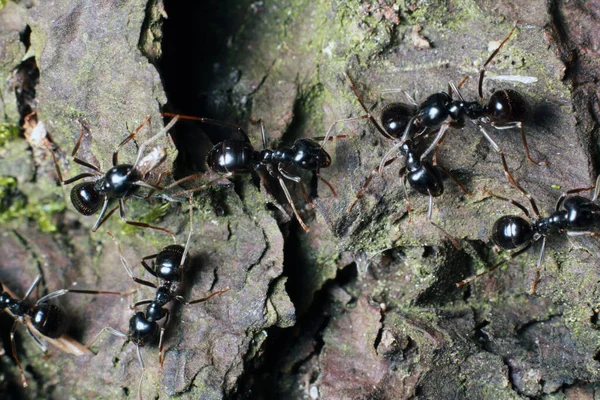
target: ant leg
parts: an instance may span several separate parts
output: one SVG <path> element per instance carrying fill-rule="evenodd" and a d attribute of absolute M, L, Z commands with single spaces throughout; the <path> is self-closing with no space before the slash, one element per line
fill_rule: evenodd
<path fill-rule="evenodd" d="M 344 119 L 340 119 L 333 122 L 328 129 L 328 130 L 325 136 L 323 137 L 313 138 L 316 140 L 323 140 L 322 145 L 321 143 L 321 148 L 323 148 L 327 142 L 327 141 L 332 140 L 338 138 L 344 138 L 348 136 L 346 135 L 332 135 L 332 131 L 334 126 L 339 123 L 343 122 L 347 122 L 354 121 L 362 119 L 368 119 L 370 115 L 362 115 L 362 116 L 346 118 Z"/>
<path fill-rule="evenodd" d="M 316 173 L 316 176 L 324 183 L 328 186 L 332 193 L 334 197 L 338 198 L 338 195 L 332 184 L 325 179 L 318 173 Z"/>
<path fill-rule="evenodd" d="M 188 254 L 194 225 L 193 224 L 193 198 L 190 194 L 189 200 L 189 204 L 190 210 L 189 208 L 190 227 L 186 243 L 184 248 L 184 252 L 180 263 L 180 268 L 183 268 L 184 265 Z"/>
<path fill-rule="evenodd" d="M 208 118 L 191 116 L 172 113 L 162 113 L 161 116 L 165 117 L 169 117 L 198 121 L 203 123 L 221 126 L 235 130 L 242 134 L 247 142 L 251 142 L 248 135 L 244 128 L 238 125 L 233 124 L 219 121 Z"/>
<path fill-rule="evenodd" d="M 523 205 L 519 203 L 514 200 L 510 199 L 491 193 L 488 193 L 492 196 L 497 198 L 498 199 L 508 202 L 517 207 L 523 212 L 528 219 L 532 219 L 529 212 Z"/>
<path fill-rule="evenodd" d="M 92 232 L 96 232 L 99 227 L 115 212 L 116 208 L 116 207 L 111 210 L 108 214 L 106 212 L 109 204 L 109 200 L 107 195 L 105 197 L 102 209 L 96 222 L 93 228 L 92 227 Z"/>
<path fill-rule="evenodd" d="M 231 172 L 229 172 L 211 180 L 205 184 L 202 185 L 195 188 L 189 189 L 174 193 L 169 195 L 169 198 L 179 197 L 180 196 L 189 195 L 196 192 L 207 188 L 211 186 L 217 182 L 221 180 L 231 178 L 234 174 Z M 181 181 L 189 180 L 193 177 L 201 174 L 193 174 L 178 181 L 164 188 L 167 189 L 177 184 L 182 182 Z"/>
<path fill-rule="evenodd" d="M 483 127 L 480 122 L 475 120 L 476 121 L 472 121 L 477 125 L 481 132 L 488 141 L 496 151 L 500 154 L 505 176 L 510 184 L 520 191 L 529 201 L 536 216 L 541 217 L 540 213 L 534 198 L 523 188 L 519 185 L 514 177 L 510 171 L 509 171 L 504 153 L 502 150 L 495 142 Z"/>
<path fill-rule="evenodd" d="M 289 180 L 293 181 L 297 183 L 301 182 L 301 178 L 298 176 L 292 175 L 287 172 L 283 167 L 281 163 L 280 162 L 277 166 L 279 173 L 285 178 Z"/>
<path fill-rule="evenodd" d="M 394 160 L 399 157 L 390 158 L 392 154 L 397 153 L 404 143 L 403 141 L 396 141 L 392 147 L 385 154 L 382 158 L 379 165 L 376 169 L 379 173 L 381 176 L 383 173 L 383 169 L 392 162 L 390 162 L 390 160 Z"/>
<path fill-rule="evenodd" d="M 204 302 L 210 299 L 215 296 L 226 292 L 230 290 L 230 287 L 227 287 L 223 289 L 212 293 L 205 297 L 198 299 L 190 301 L 185 301 L 184 304 L 186 305 L 190 305 Z"/>
<path fill-rule="evenodd" d="M 519 128 L 521 132 L 521 135 L 527 158 L 533 163 L 539 166 L 547 166 L 549 162 L 545 161 L 538 162 L 531 157 L 531 156 L 524 129 L 522 122 L 518 121 L 500 125 L 493 123 L 495 122 L 490 122 L 490 125 L 499 130 L 517 128 Z"/>
<path fill-rule="evenodd" d="M 128 339 L 129 337 L 128 335 L 111 327 L 104 327 L 92 340 L 89 344 L 85 345 L 85 347 L 91 351 L 91 347 L 98 341 L 101 335 L 105 332 L 107 332 L 113 335 L 121 338 Z M 93 353 L 96 354 L 98 353 Z"/>
<path fill-rule="evenodd" d="M 412 206 L 408 192 L 408 190 L 406 184 L 407 174 L 406 167 L 404 167 L 400 170 L 400 174 L 402 186 L 404 191 L 405 197 L 407 204 L 407 213 L 409 217 L 408 221 L 412 224 Z"/>
<path fill-rule="evenodd" d="M 28 289 L 22 300 L 26 300 L 31 294 L 33 291 L 38 285 L 41 280 L 42 276 L 41 275 L 37 275 L 33 282 Z"/>
<path fill-rule="evenodd" d="M 454 183 L 458 186 L 463 193 L 468 195 L 473 196 L 473 193 L 467 190 L 463 184 L 452 174 L 446 169 L 438 164 L 437 165 L 437 161 L 434 155 L 433 165 L 440 169 L 443 172 L 448 176 L 449 176 Z"/>
<path fill-rule="evenodd" d="M 421 155 L 420 160 L 422 161 L 432 150 L 437 149 L 437 148 L 443 139 L 446 132 L 450 126 L 451 122 L 447 120 L 442 123 L 442 124 L 438 132 L 438 133 L 430 145 Z"/>
<path fill-rule="evenodd" d="M 600 237 L 600 233 L 596 232 L 585 231 L 581 232 L 575 231 L 569 231 L 568 230 L 567 235 L 572 236 L 585 236 Z"/>
<path fill-rule="evenodd" d="M 123 292 L 115 291 L 109 291 L 89 290 L 61 289 L 54 292 L 48 294 L 44 296 L 37 300 L 36 304 L 44 303 L 50 300 L 69 293 L 86 294 L 104 294 L 123 295 L 127 295 L 133 293 L 130 291 L 121 291 Z"/>
<path fill-rule="evenodd" d="M 97 173 L 83 173 L 71 178 L 64 181 L 63 176 L 54 151 L 48 147 L 47 148 L 50 152 L 52 156 L 56 171 L 61 185 L 66 185 L 87 177 L 92 177 L 101 175 L 101 173 L 95 166 L 86 163 L 81 165 L 94 169 Z"/>
<path fill-rule="evenodd" d="M 85 133 L 84 127 L 82 126 L 81 134 L 80 135 L 75 145 L 71 154 L 71 159 L 72 157 L 73 161 L 80 165 L 87 167 L 95 171 L 99 174 L 102 175 L 100 168 L 90 163 L 84 161 L 75 156 L 76 155 L 78 151 Z"/>
<path fill-rule="evenodd" d="M 593 202 L 595 202 L 598 198 L 600 187 L 600 175 L 598 175 L 598 176 L 595 183 L 595 189 L 594 194 L 591 200 Z"/>
<path fill-rule="evenodd" d="M 121 249 L 120 245 L 117 240 L 111 232 L 106 233 L 112 238 L 116 245 L 120 258 L 122 264 L 127 273 L 132 280 L 137 283 L 156 289 L 158 287 L 154 283 L 135 277 L 124 256 Z M 157 275 L 153 272 L 148 266 L 144 265 L 148 271 L 155 276 Z M 145 264 L 143 260 L 141 264 Z"/>
<path fill-rule="evenodd" d="M 26 330 L 29 335 L 40 348 L 44 354 L 47 350 L 47 345 L 32 331 L 28 325 L 26 325 Z"/>
<path fill-rule="evenodd" d="M 533 240 L 526 245 L 526 246 L 519 250 L 511 254 L 510 254 L 509 258 L 502 261 L 493 266 L 487 270 L 483 272 L 470 277 L 457 283 L 455 286 L 460 287 L 471 282 L 480 277 L 494 271 L 496 269 L 507 262 L 513 259 L 527 250 L 532 246 Z"/>
<path fill-rule="evenodd" d="M 119 199 L 119 211 L 121 220 L 127 224 L 134 226 L 162 231 L 172 236 L 174 242 L 177 243 L 177 239 L 173 232 L 168 229 L 156 226 L 141 222 L 131 221 L 127 220 L 125 213 L 125 204 L 124 199 Z"/>
<path fill-rule="evenodd" d="M 483 102 L 484 98 L 483 97 L 483 91 L 482 89 L 484 76 L 487 66 L 497 54 L 504 45 L 510 38 L 516 29 L 518 20 L 515 23 L 512 29 L 504 40 L 500 44 L 492 53 L 485 62 L 480 70 L 480 75 L 478 85 L 478 93 L 481 101 Z"/>
<path fill-rule="evenodd" d="M 363 102 L 352 80 L 347 72 L 344 72 L 344 75 L 349 84 L 352 91 L 366 114 L 366 118 L 368 118 L 375 126 L 378 131 L 384 136 L 390 139 L 395 140 L 395 138 L 388 133 L 383 129 L 369 111 L 366 106 Z M 413 120 L 411 118 L 411 122 L 408 124 L 412 124 Z"/>
<path fill-rule="evenodd" d="M 133 139 L 135 138 L 135 137 L 144 125 L 150 121 L 151 117 L 152 116 L 147 116 L 143 122 L 128 136 L 117 146 L 113 153 L 112 159 L 112 163 L 115 167 L 118 163 L 118 154 L 122 147 Z"/>
<path fill-rule="evenodd" d="M 542 264 L 543 257 L 546 243 L 546 236 L 544 236 L 542 241 L 541 248 L 536 267 L 535 274 L 534 283 L 533 281 L 532 286 L 529 294 L 531 295 L 535 294 L 537 286 L 539 281 Z"/>
<path fill-rule="evenodd" d="M 277 178 L 291 207 L 299 223 L 303 229 L 307 232 L 309 232 L 309 228 L 308 227 L 303 221 L 297 211 L 290 194 L 288 190 L 282 177 L 283 176 L 277 176 Z"/>
<path fill-rule="evenodd" d="M 24 370 L 19 360 L 16 348 L 15 339 L 14 335 L 17 327 L 17 321 L 16 319 L 13 323 L 10 333 L 10 337 L 12 353 L 14 359 L 20 371 L 22 384 L 23 387 L 28 387 L 27 382 L 25 377 Z"/>
<path fill-rule="evenodd" d="M 165 326 L 168 326 L 168 322 L 170 317 L 170 313 L 166 309 L 165 322 L 161 328 L 161 330 L 159 338 L 159 362 L 160 370 L 162 371 L 164 359 L 163 356 L 163 348 L 164 344 L 163 337 L 164 339 Z"/>
<path fill-rule="evenodd" d="M 430 191 L 428 189 L 428 193 L 429 197 L 427 218 L 430 222 L 432 218 L 433 208 L 433 196 L 432 196 Z"/>
<path fill-rule="evenodd" d="M 449 240 L 456 249 L 457 250 L 461 250 L 461 247 L 457 239 L 451 235 L 445 230 L 440 226 L 430 220 L 429 222 L 435 227 L 439 230 L 440 230 L 443 235 Z"/>
<path fill-rule="evenodd" d="M 355 199 L 352 202 L 347 208 L 347 212 L 350 212 L 360 197 L 362 197 L 369 185 L 374 176 L 381 170 L 381 164 L 371 171 L 365 183 L 356 195 Z M 399 158 L 396 156 L 386 161 L 386 162 L 383 166 L 384 168 L 391 164 Z"/>
<path fill-rule="evenodd" d="M 255 126 L 260 125 L 263 149 L 267 149 L 267 140 L 265 126 L 264 127 L 264 122 L 262 119 L 254 120 L 250 117 L 249 116 L 248 120 L 251 124 Z"/>
<path fill-rule="evenodd" d="M 132 171 L 136 169 L 142 157 L 145 148 L 158 139 L 163 136 L 166 136 L 168 132 L 175 124 L 179 118 L 178 116 L 175 116 L 168 124 L 152 137 L 148 139 L 140 145 L 136 159 L 131 169 Z"/>

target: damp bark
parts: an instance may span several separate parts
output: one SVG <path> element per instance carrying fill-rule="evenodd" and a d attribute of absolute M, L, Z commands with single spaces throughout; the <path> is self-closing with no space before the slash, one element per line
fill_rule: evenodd
<path fill-rule="evenodd" d="M 89 233 L 95 219 L 77 215 L 68 202 L 68 190 L 59 187 L 50 153 L 17 131 L 32 104 L 67 177 L 81 171 L 68 157 L 82 128 L 88 130 L 78 156 L 107 169 L 116 145 L 149 115 L 153 123 L 141 131 L 142 138 L 159 129 L 163 110 L 213 118 L 244 126 L 257 150 L 261 147 L 260 131 L 247 120 L 265 120 L 270 147 L 290 145 L 296 138 L 322 136 L 334 121 L 364 114 L 342 74 L 348 71 L 375 118 L 386 104 L 424 98 L 468 76 L 460 91 L 468 99 L 476 100 L 478 69 L 517 19 L 519 28 L 488 69 L 483 96 L 503 87 L 524 93 L 531 109 L 525 128 L 533 156 L 549 161 L 548 167 L 538 167 L 526 160 L 518 132 L 489 130 L 507 155 L 509 168 L 547 214 L 563 190 L 590 186 L 597 174 L 599 94 L 600 3 L 528 1 L 366 2 L 325 1 L 206 1 L 194 6 L 141 0 L 126 2 L 6 2 L 0 15 L 0 79 L 2 211 L 0 281 L 21 296 L 37 274 L 43 274 L 42 293 L 70 287 L 128 291 L 132 286 L 107 231 L 114 233 L 137 277 L 145 274 L 137 261 L 171 243 L 165 234 L 128 229 L 115 217 L 96 233 Z M 519 210 L 486 194 L 490 192 L 526 202 L 505 180 L 499 157 L 474 126 L 451 130 L 439 150 L 438 161 L 474 193 L 467 196 L 447 178 L 445 193 L 434 201 L 433 219 L 452 239 L 427 221 L 427 199 L 409 190 L 412 208 L 409 216 L 397 161 L 377 177 L 350 213 L 345 210 L 391 145 L 365 119 L 337 124 L 334 131 L 348 136 L 325 145 L 334 163 L 321 173 L 337 189 L 337 198 L 322 184 L 314 209 L 306 204 L 296 184 L 288 185 L 310 233 L 270 204 L 273 195 L 291 213 L 275 182 L 250 176 L 236 177 L 233 185 L 218 185 L 196 194 L 190 266 L 182 292 L 189 300 L 228 286 L 231 290 L 201 305 L 175 307 L 165 335 L 165 363 L 160 370 L 156 344 L 142 349 L 147 370 L 141 387 L 144 398 L 473 398 L 593 398 L 599 375 L 597 300 L 599 247 L 594 239 L 550 238 L 536 296 L 529 296 L 539 246 L 492 274 L 458 290 L 454 284 L 507 256 L 493 252 L 488 235 L 496 218 Z M 108 334 L 97 344 L 95 356 L 73 357 L 51 348 L 47 358 L 19 327 L 16 346 L 30 386 L 23 390 L 7 339 L 11 318 L 2 316 L 1 390 L 14 398 L 135 398 L 141 371 L 134 346 Z M 71 316 L 70 336 L 86 344 L 106 325 L 126 332 L 133 302 L 154 296 L 142 288 L 130 296 L 63 296 L 58 302 Z M 180 175 L 206 170 L 204 158 L 212 143 L 237 134 L 212 125 L 177 124 L 167 166 Z M 172 229 L 183 243 L 189 229 L 186 204 L 134 199 L 127 204 L 131 220 L 159 215 L 153 222 Z M 14 96 L 34 81 L 34 101 Z M 27 72 L 25 60 L 39 68 L 39 82 Z M 132 160 L 136 145 L 124 147 L 120 159 Z"/>

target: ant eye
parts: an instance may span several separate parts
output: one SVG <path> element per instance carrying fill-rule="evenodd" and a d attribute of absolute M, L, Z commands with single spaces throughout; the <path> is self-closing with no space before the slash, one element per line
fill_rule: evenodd
<path fill-rule="evenodd" d="M 104 200 L 104 196 L 100 195 L 95 188 L 95 182 L 83 182 L 73 187 L 71 191 L 71 201 L 74 207 L 80 214 L 88 216 L 97 212 L 100 208 Z"/>

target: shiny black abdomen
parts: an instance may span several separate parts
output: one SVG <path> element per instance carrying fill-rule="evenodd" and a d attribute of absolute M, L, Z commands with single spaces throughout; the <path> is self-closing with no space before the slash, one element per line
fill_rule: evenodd
<path fill-rule="evenodd" d="M 250 143 L 244 141 L 226 140 L 214 146 L 209 153 L 207 157 L 207 164 L 209 168 L 218 173 L 250 173 L 253 169 L 254 165 L 255 151 Z"/>
<path fill-rule="evenodd" d="M 180 265 L 185 248 L 179 245 L 171 245 L 166 247 L 160 252 L 157 255 L 154 262 L 155 271 L 158 278 L 166 281 L 177 282 L 181 281 L 182 270 L 187 266 L 189 258 L 188 257 L 180 269 Z"/>
<path fill-rule="evenodd" d="M 380 121 L 385 131 L 391 136 L 395 138 L 400 138 L 403 134 L 411 118 L 415 115 L 416 111 L 415 107 L 401 103 L 392 103 L 385 107 L 381 114 Z"/>
<path fill-rule="evenodd" d="M 416 170 L 408 172 L 407 179 L 411 187 L 420 193 L 426 195 L 430 195 L 434 197 L 442 196 L 444 190 L 442 178 L 439 170 L 430 163 L 426 161 L 421 161 L 421 167 Z"/>
<path fill-rule="evenodd" d="M 37 305 L 28 313 L 30 317 L 32 325 L 41 333 L 46 336 L 52 338 L 58 338 L 63 334 L 67 327 L 63 312 L 58 306 L 45 303 L 41 303 Z"/>
<path fill-rule="evenodd" d="M 512 249 L 523 246 L 531 241 L 534 236 L 535 230 L 531 223 L 523 218 L 518 216 L 512 216 L 503 216 L 496 221 L 492 229 L 492 239 L 496 244 L 504 249 Z"/>
<path fill-rule="evenodd" d="M 96 182 L 83 182 L 74 186 L 71 190 L 71 196 L 70 194 L 71 201 L 75 209 L 81 214 L 87 216 L 94 214 L 100 209 L 104 201 L 105 197 L 96 190 Z"/>

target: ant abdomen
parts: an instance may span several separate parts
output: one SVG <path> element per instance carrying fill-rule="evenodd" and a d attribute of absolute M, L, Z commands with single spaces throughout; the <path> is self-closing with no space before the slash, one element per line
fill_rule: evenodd
<path fill-rule="evenodd" d="M 530 222 L 521 217 L 509 215 L 510 216 L 503 216 L 496 221 L 492 229 L 492 241 L 503 249 L 513 249 L 519 247 L 531 241 L 535 232 L 533 227 Z"/>
<path fill-rule="evenodd" d="M 62 309 L 56 305 L 44 303 L 40 303 L 33 309 L 29 316 L 30 316 L 32 325 L 42 334 L 51 338 L 59 338 L 66 330 L 67 326 Z"/>
<path fill-rule="evenodd" d="M 416 114 L 416 107 L 401 103 L 392 103 L 385 107 L 382 112 L 380 119 L 382 126 L 387 133 L 391 136 L 398 139 L 401 138 L 405 130 L 411 119 Z"/>
<path fill-rule="evenodd" d="M 253 170 L 255 150 L 250 143 L 244 141 L 226 140 L 214 146 L 209 153 L 207 157 L 207 163 L 209 168 L 218 173 L 226 174 L 229 173 L 249 173 Z"/>
<path fill-rule="evenodd" d="M 181 264 L 182 258 L 185 250 L 183 246 L 179 245 L 171 245 L 164 248 L 161 252 L 157 254 L 154 264 L 157 277 L 167 281 L 181 281 L 181 274 L 182 270 L 186 269 L 189 263 L 187 257 L 182 266 Z"/>
<path fill-rule="evenodd" d="M 87 216 L 94 214 L 100 209 L 104 201 L 104 196 L 99 193 L 95 186 L 95 182 L 83 182 L 76 185 L 72 188 L 70 198 L 75 209 L 81 214 Z"/>
<path fill-rule="evenodd" d="M 528 114 L 528 106 L 523 96 L 517 91 L 509 89 L 494 91 L 490 98 L 487 106 L 489 114 L 489 118 L 495 122 L 505 122 L 524 121 Z"/>

